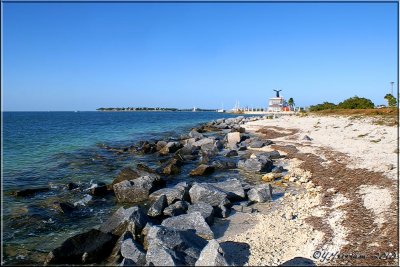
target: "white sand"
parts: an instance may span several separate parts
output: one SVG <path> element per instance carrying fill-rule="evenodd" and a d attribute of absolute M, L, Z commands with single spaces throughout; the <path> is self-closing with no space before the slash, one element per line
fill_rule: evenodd
<path fill-rule="evenodd" d="M 377 125 L 371 123 L 371 119 L 366 118 L 360 119 L 351 119 L 346 117 L 332 116 L 321 117 L 313 116 L 302 117 L 292 116 L 283 116 L 277 119 L 256 121 L 247 123 L 245 127 L 248 131 L 257 131 L 260 127 L 275 126 L 287 128 L 299 129 L 298 140 L 289 140 L 285 137 L 274 139 L 284 141 L 287 143 L 299 142 L 310 145 L 309 149 L 321 147 L 328 147 L 334 150 L 347 154 L 352 160 L 347 166 L 351 168 L 364 168 L 373 171 L 378 171 L 383 172 L 390 179 L 397 179 L 397 153 L 394 152 L 397 148 L 397 127 L 393 127 Z M 313 139 L 311 142 L 301 140 L 306 134 Z"/>
<path fill-rule="evenodd" d="M 312 258 L 313 251 L 320 249 L 327 249 L 331 251 L 339 251 L 347 242 L 347 231 L 342 223 L 347 213 L 339 208 L 351 201 L 339 192 L 333 200 L 332 207 L 321 207 L 321 191 L 313 186 L 312 182 L 299 183 L 298 179 L 303 178 L 306 182 L 311 174 L 298 168 L 300 161 L 296 159 L 292 159 L 288 162 L 289 176 L 295 177 L 300 185 L 307 188 L 306 192 L 296 196 L 286 195 L 279 200 L 283 204 L 281 208 L 272 212 L 241 215 L 240 220 L 233 218 L 232 227 L 228 227 L 220 241 L 232 241 L 249 243 L 250 247 L 249 265 L 277 265 L 296 257 Z M 274 142 L 281 145 L 294 144 L 303 153 L 312 153 L 326 160 L 320 149 L 325 148 L 347 154 L 351 160 L 345 164 L 350 168 L 362 168 L 383 173 L 389 179 L 397 179 L 397 155 L 395 151 L 397 147 L 397 127 L 381 126 L 375 125 L 368 119 L 353 120 L 345 117 L 318 117 L 312 116 L 306 117 L 286 116 L 276 119 L 250 122 L 245 125 L 246 131 L 253 132 L 263 127 L 274 126 L 300 130 L 295 136 L 276 138 Z M 365 185 L 360 187 L 359 193 L 363 200 L 366 208 L 372 210 L 376 217 L 376 222 L 380 224 L 385 221 L 384 215 L 392 201 L 392 194 L 394 188 L 379 188 Z M 305 223 L 305 219 L 310 216 L 325 217 L 333 233 L 333 239 L 323 247 L 321 243 L 324 234 L 312 228 L 312 226 Z M 240 230 L 239 224 L 244 216 L 253 226 L 248 225 Z M 304 135 L 311 137 L 312 141 L 303 140 Z M 268 151 L 270 147 L 265 147 L 257 150 Z M 296 219 L 290 219 L 292 215 L 296 215 Z M 328 161 L 321 164 L 329 164 Z"/>
<path fill-rule="evenodd" d="M 375 215 L 375 221 L 380 227 L 385 221 L 385 213 L 389 211 L 389 208 L 392 202 L 392 198 L 390 192 L 387 188 L 381 188 L 374 186 L 364 186 L 366 185 L 360 187 L 359 193 L 363 195 L 362 196 L 364 203 L 363 203 L 366 208 L 372 210 Z"/>

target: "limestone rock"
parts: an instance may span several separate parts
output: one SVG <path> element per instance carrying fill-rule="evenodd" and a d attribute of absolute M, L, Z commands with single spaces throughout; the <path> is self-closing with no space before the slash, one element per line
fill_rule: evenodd
<path fill-rule="evenodd" d="M 227 141 L 229 145 L 235 145 L 241 141 L 241 139 L 240 132 L 232 132 L 227 134 Z"/>
<path fill-rule="evenodd" d="M 268 201 L 272 201 L 272 186 L 269 184 L 263 184 L 256 186 L 248 191 L 247 194 L 250 201 L 263 203 Z"/>

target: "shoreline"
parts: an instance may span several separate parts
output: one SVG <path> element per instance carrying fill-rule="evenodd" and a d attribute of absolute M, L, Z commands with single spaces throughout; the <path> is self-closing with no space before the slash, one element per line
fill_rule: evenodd
<path fill-rule="evenodd" d="M 260 117 L 239 117 L 219 120 L 199 125 L 187 135 L 183 135 L 177 141 L 163 140 L 153 143 L 145 141 L 138 147 L 121 148 L 119 153 L 134 153 L 138 157 L 143 154 L 161 159 L 161 167 L 155 170 L 145 166 L 139 166 L 119 175 L 112 185 L 99 185 L 90 189 L 94 198 L 109 194 L 115 194 L 117 199 L 130 199 L 129 190 L 137 190 L 132 187 L 144 175 L 151 178 L 143 180 L 143 185 L 150 182 L 152 189 L 143 195 L 143 199 L 150 197 L 149 205 L 153 207 L 164 196 L 169 197 L 171 192 L 183 192 L 177 203 L 185 204 L 184 212 L 173 213 L 168 216 L 158 215 L 142 225 L 134 220 L 132 222 L 139 231 L 126 229 L 122 233 L 110 228 L 110 222 L 103 223 L 99 229 L 101 233 L 116 235 L 120 238 L 116 245 L 118 257 L 108 258 L 104 261 L 92 261 L 97 263 L 119 264 L 121 259 L 121 241 L 130 240 L 138 247 L 144 246 L 144 257 L 155 252 L 146 245 L 146 237 L 148 233 L 143 231 L 159 231 L 163 227 L 153 226 L 172 218 L 188 214 L 191 206 L 196 206 L 190 193 L 196 183 L 214 187 L 213 182 L 203 179 L 212 173 L 221 173 L 214 179 L 219 179 L 233 170 L 239 170 L 239 175 L 244 179 L 233 189 L 225 185 L 219 189 L 228 194 L 228 204 L 213 206 L 214 213 L 226 210 L 226 214 L 214 215 L 214 223 L 207 222 L 217 241 L 225 252 L 225 260 L 232 258 L 238 265 L 277 265 L 299 257 L 314 261 L 318 265 L 331 264 L 326 260 L 322 261 L 314 255 L 314 251 L 348 252 L 352 247 L 352 233 L 349 225 L 354 227 L 346 216 L 349 211 L 344 209 L 353 202 L 377 215 L 367 217 L 371 224 L 377 224 L 379 229 L 394 230 L 387 222 L 393 223 L 393 219 L 389 213 L 389 207 L 396 210 L 396 201 L 380 202 L 378 206 L 384 205 L 385 209 L 378 209 L 375 196 L 383 193 L 390 197 L 393 193 L 391 186 L 396 167 L 392 159 L 376 153 L 372 160 L 381 164 L 371 166 L 371 161 L 364 162 L 359 150 L 351 150 L 354 140 L 346 145 L 327 146 L 334 139 L 329 131 L 336 132 L 342 130 L 339 140 L 347 139 L 346 133 L 353 130 L 351 126 L 359 130 L 364 129 L 359 125 L 346 119 L 314 117 L 304 118 L 290 116 L 271 120 Z M 374 187 L 373 183 L 364 187 L 360 184 L 356 184 L 360 189 L 360 199 L 350 197 L 345 189 L 328 184 L 314 174 L 324 174 L 325 167 L 337 168 L 334 161 L 338 158 L 350 175 L 361 168 L 364 174 L 375 176 L 374 171 L 381 170 L 391 183 L 385 182 L 385 178 L 379 178 L 385 189 Z M 254 165 L 245 167 L 246 160 L 256 159 L 261 164 L 266 164 L 259 156 L 277 151 L 280 156 L 275 159 L 269 159 L 274 167 L 283 166 L 277 178 L 265 177 L 272 169 L 253 172 Z M 186 171 L 183 167 L 191 161 L 208 167 L 191 169 L 196 175 L 172 187 L 155 185 L 166 178 L 171 180 L 177 172 Z M 258 190 L 258 185 L 272 185 L 272 201 L 249 201 L 248 190 Z M 373 135 L 371 140 L 360 142 L 368 149 L 379 147 L 384 150 L 388 150 L 392 143 L 386 141 L 394 135 L 387 126 L 380 126 L 390 132 L 377 134 L 389 136 L 376 143 Z M 238 199 L 229 195 L 241 190 L 245 193 Z M 389 262 L 368 260 L 364 263 L 385 264 Z M 115 222 L 122 219 L 114 214 L 109 219 Z M 46 260 L 50 265 L 55 256 L 54 252 Z M 136 195 L 135 200 L 125 207 L 134 207 L 138 200 Z M 126 238 L 126 231 L 134 233 L 132 238 Z M 161 190 L 162 194 L 152 197 L 153 193 Z M 170 202 L 161 211 L 174 205 Z M 319 171 L 312 168 L 316 164 L 320 167 Z M 382 241 L 377 240 L 378 246 L 383 247 Z M 362 125 L 368 124 L 368 120 L 358 123 Z M 143 216 L 149 211 L 138 211 Z M 356 264 L 361 261 L 354 262 L 347 261 L 347 264 Z M 238 155 L 228 157 L 227 152 Z M 398 248 L 398 244 L 392 243 L 392 247 Z M 157 242 L 164 242 L 160 236 Z M 198 248 L 199 253 L 205 248 Z M 129 261 L 122 254 L 124 261 Z M 369 248 L 368 253 L 375 252 Z M 309 139 L 303 140 L 306 134 Z M 250 168 L 244 172 L 242 168 Z M 388 162 L 384 167 L 380 165 Z"/>

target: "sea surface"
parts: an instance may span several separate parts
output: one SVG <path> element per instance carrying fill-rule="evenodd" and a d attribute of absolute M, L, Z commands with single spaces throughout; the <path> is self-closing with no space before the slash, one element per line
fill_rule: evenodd
<path fill-rule="evenodd" d="M 103 198 L 94 198 L 83 192 L 79 194 L 65 189 L 69 182 L 79 183 L 83 188 L 89 188 L 99 182 L 110 183 L 124 166 L 134 166 L 138 162 L 153 164 L 147 161 L 146 156 L 140 157 L 128 155 L 121 155 L 110 149 L 135 144 L 142 140 L 157 140 L 173 138 L 189 132 L 191 128 L 199 124 L 220 118 L 234 117 L 230 114 L 210 112 L 3 112 L 3 166 L 2 170 L 3 202 L 3 243 L 5 264 L 42 263 L 48 252 L 67 238 L 75 234 L 82 232 L 102 223 L 118 206 L 112 196 Z M 30 197 L 16 197 L 11 194 L 16 189 L 50 186 L 50 192 L 36 194 Z M 78 203 L 79 211 L 69 215 L 61 213 L 57 208 L 58 202 Z"/>

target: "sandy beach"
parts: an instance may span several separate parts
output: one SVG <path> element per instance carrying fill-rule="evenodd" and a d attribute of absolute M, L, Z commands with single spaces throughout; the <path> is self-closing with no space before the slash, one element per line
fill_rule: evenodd
<path fill-rule="evenodd" d="M 274 186 L 285 186 L 285 182 L 295 182 L 299 187 L 300 193 L 293 195 L 287 192 L 277 200 L 281 208 L 273 210 L 266 208 L 269 204 L 260 204 L 259 213 L 248 214 L 239 212 L 232 216 L 224 235 L 220 237 L 220 241 L 231 241 L 248 243 L 250 247 L 250 255 L 241 255 L 249 258 L 247 265 L 276 265 L 300 256 L 312 260 L 318 265 L 363 265 L 367 264 L 380 265 L 397 265 L 396 255 L 398 246 L 397 213 L 398 185 L 397 181 L 398 165 L 397 126 L 377 125 L 374 119 L 367 117 L 323 116 L 310 116 L 288 116 L 245 123 L 246 131 L 255 133 L 274 142 L 271 146 L 254 149 L 267 151 L 275 149 L 286 155 L 288 175 Z M 251 222 L 252 227 L 238 227 L 243 224 Z"/>

